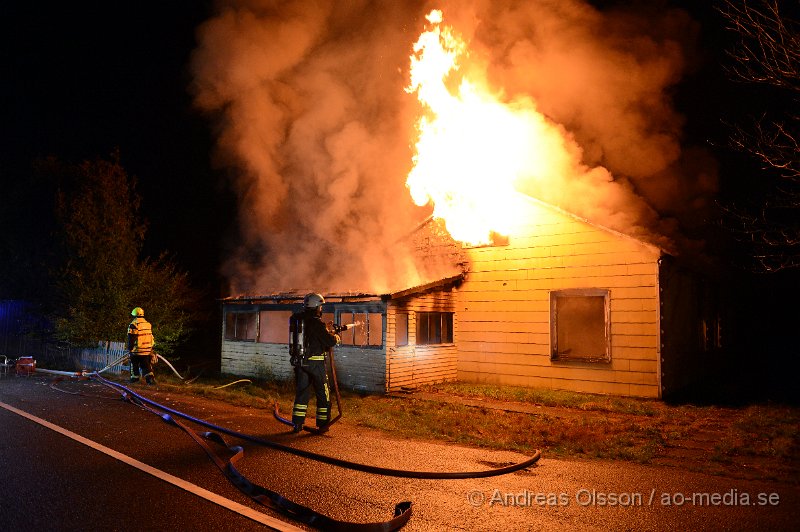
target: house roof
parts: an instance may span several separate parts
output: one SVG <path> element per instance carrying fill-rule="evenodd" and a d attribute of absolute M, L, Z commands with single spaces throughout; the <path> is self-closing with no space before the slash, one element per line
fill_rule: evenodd
<path fill-rule="evenodd" d="M 676 254 L 672 251 L 662 244 L 657 244 L 603 225 L 595 222 L 587 218 L 582 217 L 564 209 L 533 197 L 519 192 L 519 194 L 522 200 L 534 205 L 551 210 L 571 219 L 581 222 L 601 230 L 629 240 L 633 240 L 658 252 L 669 255 Z"/>
<path fill-rule="evenodd" d="M 448 289 L 459 286 L 468 275 L 460 260 L 451 258 L 454 266 L 442 277 L 429 279 L 414 286 L 392 288 L 385 292 L 378 292 L 371 290 L 356 289 L 340 292 L 322 294 L 328 302 L 350 302 L 398 299 L 440 289 Z M 516 200 L 533 207 L 543 208 L 624 239 L 632 240 L 648 248 L 654 253 L 660 255 L 677 255 L 665 247 L 602 225 L 546 202 L 519 192 Z M 295 288 L 259 294 L 229 296 L 220 300 L 224 302 L 257 303 L 257 302 L 292 303 L 301 302 L 306 294 L 317 291 L 319 289 L 301 289 Z M 421 222 L 409 233 L 409 237 L 439 222 L 431 216 Z M 447 232 L 443 229 L 439 238 L 455 243 Z"/>
<path fill-rule="evenodd" d="M 634 241 L 642 245 L 651 249 L 654 253 L 668 255 L 677 255 L 676 252 L 664 243 L 668 239 L 664 236 L 661 243 L 643 239 L 642 238 L 601 224 L 552 204 L 526 194 L 521 192 L 516 192 L 514 199 L 524 206 L 535 207 L 545 209 L 565 217 L 593 227 L 601 231 L 609 233 L 621 238 Z M 409 234 L 413 234 L 422 230 L 432 224 L 440 223 L 440 221 L 431 215 L 417 225 Z M 658 235 L 653 234 L 654 240 L 658 239 Z M 447 238 L 451 238 L 447 232 L 444 228 Z M 502 240 L 504 240 L 503 235 L 498 235 Z M 485 247 L 481 245 L 468 247 Z"/>

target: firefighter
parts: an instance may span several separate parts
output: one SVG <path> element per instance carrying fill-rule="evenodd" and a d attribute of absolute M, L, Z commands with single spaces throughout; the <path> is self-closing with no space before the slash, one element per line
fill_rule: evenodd
<path fill-rule="evenodd" d="M 329 349 L 339 343 L 340 338 L 323 323 L 321 319 L 324 298 L 318 293 L 310 293 L 305 296 L 302 311 L 294 314 L 290 319 L 290 346 L 291 362 L 294 367 L 296 382 L 296 395 L 292 413 L 293 432 L 297 433 L 302 429 L 305 419 L 312 386 L 316 396 L 316 426 L 322 432 L 326 431 L 330 416 L 331 403 L 329 382 L 326 365 L 326 355 Z"/>
<path fill-rule="evenodd" d="M 126 346 L 130 356 L 130 383 L 139 382 L 141 373 L 144 372 L 144 377 L 148 385 L 155 384 L 153 368 L 152 367 L 153 348 L 155 344 L 151 325 L 144 317 L 144 310 L 140 307 L 136 307 L 130 312 L 134 319 L 129 325 L 127 331 L 127 341 Z"/>

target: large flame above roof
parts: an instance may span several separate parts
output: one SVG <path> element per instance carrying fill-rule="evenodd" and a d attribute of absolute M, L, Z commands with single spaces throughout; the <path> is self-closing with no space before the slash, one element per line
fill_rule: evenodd
<path fill-rule="evenodd" d="M 450 234 L 457 240 L 471 244 L 489 243 L 492 233 L 510 235 L 521 215 L 514 206 L 518 183 L 523 180 L 544 179 L 567 164 L 568 154 L 565 147 L 563 130 L 550 122 L 539 112 L 530 98 L 503 101 L 502 91 L 493 91 L 487 82 L 485 72 L 478 61 L 471 62 L 467 45 L 452 28 L 443 25 L 442 11 L 434 10 L 426 17 L 431 27 L 420 35 L 411 58 L 410 83 L 406 90 L 416 94 L 423 110 L 417 122 L 418 135 L 413 167 L 408 175 L 406 183 L 416 205 L 433 204 L 434 217 L 443 219 Z"/>

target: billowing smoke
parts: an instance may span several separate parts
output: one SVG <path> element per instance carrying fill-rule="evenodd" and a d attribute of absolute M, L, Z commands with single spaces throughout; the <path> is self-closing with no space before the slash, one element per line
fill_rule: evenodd
<path fill-rule="evenodd" d="M 472 42 L 486 58 L 491 82 L 505 90 L 508 98 L 532 98 L 538 110 L 567 131 L 581 151 L 581 170 L 563 176 L 562 186 L 546 188 L 549 183 L 527 183 L 531 195 L 621 231 L 671 247 L 691 244 L 675 232 L 676 219 L 693 226 L 703 215 L 717 187 L 716 164 L 705 151 L 681 147 L 683 119 L 671 105 L 670 92 L 688 68 L 699 27 L 682 10 L 662 8 L 665 2 L 652 2 L 645 7 L 600 11 L 579 0 L 543 0 L 532 2 L 494 2 L 482 0 Z"/>
<path fill-rule="evenodd" d="M 529 184 L 525 192 L 617 229 L 671 235 L 674 230 L 666 219 L 697 211 L 717 186 L 712 165 L 685 158 L 681 145 L 682 118 L 671 108 L 668 90 L 681 78 L 695 25 L 684 13 L 668 9 L 642 15 L 623 11 L 601 12 L 581 0 L 479 1 L 440 2 L 227 0 L 219 3 L 216 15 L 198 29 L 198 45 L 192 61 L 195 104 L 213 116 L 217 130 L 216 162 L 230 169 L 240 200 L 241 244 L 225 268 L 233 293 L 267 292 L 290 288 L 341 291 L 364 289 L 379 291 L 410 286 L 432 274 L 415 261 L 403 238 L 431 211 L 414 206 L 404 184 L 412 164 L 414 127 L 418 103 L 402 89 L 408 84 L 408 56 L 431 7 L 443 9 L 447 22 L 468 38 L 476 55 L 485 58 L 489 80 L 511 99 L 529 98 L 575 142 L 576 165 L 590 169 L 565 178 L 565 187 L 559 190 Z"/>

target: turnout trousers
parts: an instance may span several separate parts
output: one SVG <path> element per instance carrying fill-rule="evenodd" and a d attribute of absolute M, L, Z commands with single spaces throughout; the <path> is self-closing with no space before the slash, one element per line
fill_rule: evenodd
<path fill-rule="evenodd" d="M 151 361 L 151 354 L 141 355 L 131 354 L 130 359 L 130 382 L 138 382 L 143 372 L 143 375 L 148 384 L 152 384 L 154 381 L 154 374 Z"/>
<path fill-rule="evenodd" d="M 316 427 L 326 426 L 330 419 L 330 410 L 331 406 L 329 381 L 324 357 L 319 358 L 313 357 L 302 365 L 295 367 L 296 389 L 296 395 L 293 408 L 292 421 L 295 427 L 301 427 L 305 420 L 312 386 L 316 396 Z"/>

